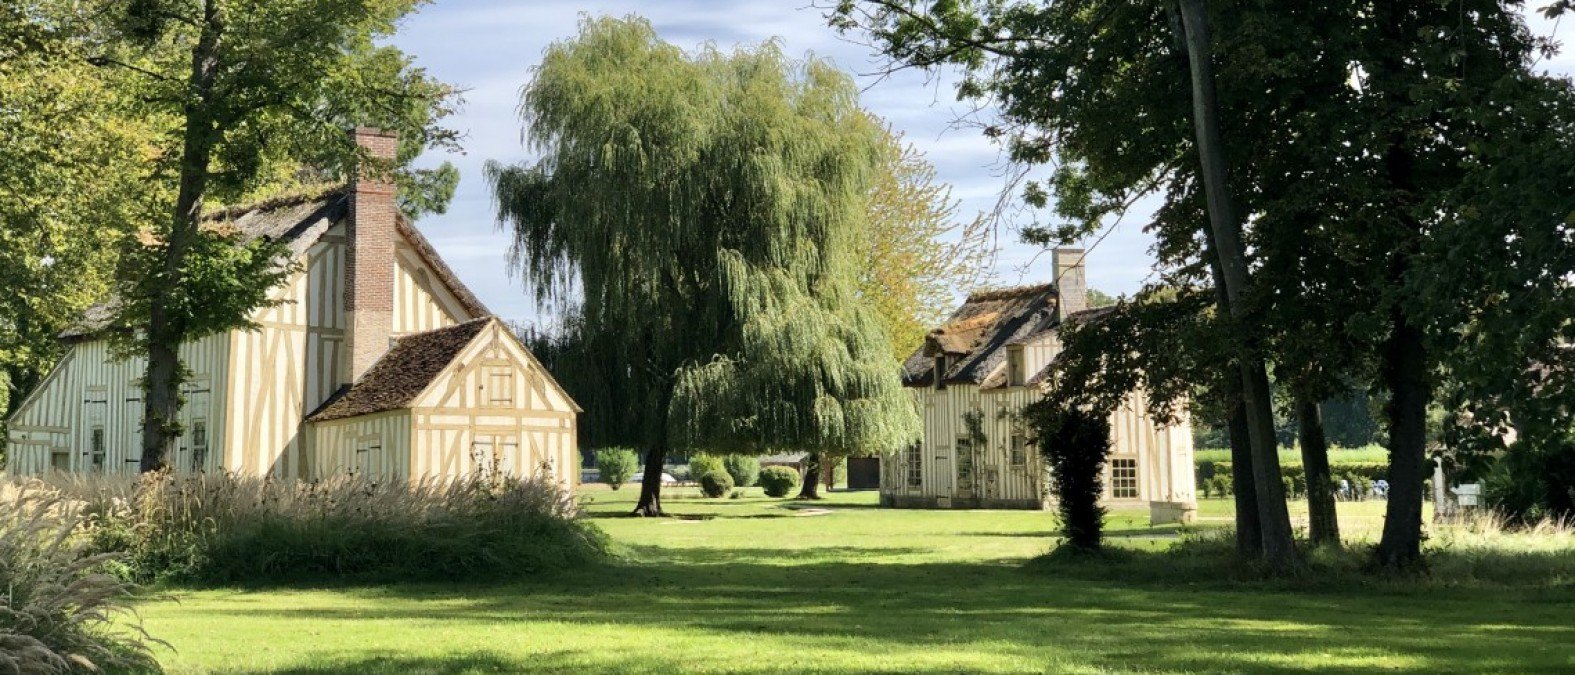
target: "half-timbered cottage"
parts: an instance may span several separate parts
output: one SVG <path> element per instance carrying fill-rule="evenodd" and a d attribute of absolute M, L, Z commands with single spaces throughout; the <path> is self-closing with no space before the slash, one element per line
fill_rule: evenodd
<path fill-rule="evenodd" d="M 1086 309 L 1087 295 L 1082 249 L 1054 250 L 1055 283 L 973 293 L 945 324 L 929 333 L 925 342 L 904 364 L 904 383 L 919 402 L 924 419 L 924 439 L 882 463 L 881 500 L 887 506 L 928 508 L 1046 508 L 1050 502 L 1042 455 L 1030 444 L 1018 412 L 1042 395 L 1039 385 L 1060 348 L 1056 329 L 1073 314 L 1099 311 Z M 1134 394 L 1111 417 L 1113 452 L 1106 468 L 1104 500 L 1112 504 L 1151 504 L 1156 520 L 1187 518 L 1195 505 L 1190 423 L 1160 424 L 1149 416 L 1142 396 Z"/>
<path fill-rule="evenodd" d="M 458 477 L 478 473 L 533 475 L 546 470 L 567 484 L 577 480 L 576 405 L 526 348 L 473 295 L 397 208 L 393 185 L 378 178 L 361 178 L 343 188 L 215 212 L 205 225 L 235 227 L 246 237 L 269 237 L 286 243 L 299 271 L 271 294 L 278 303 L 254 312 L 252 329 L 238 329 L 182 344 L 179 354 L 191 375 L 183 387 L 182 434 L 168 464 L 180 471 L 224 470 L 240 475 L 306 479 L 351 472 L 405 479 Z M 92 308 L 81 323 L 62 335 L 68 346 L 63 359 L 9 419 L 8 472 L 33 475 L 51 470 L 131 473 L 140 463 L 143 358 L 113 359 L 106 338 L 108 305 Z M 397 139 L 373 129 L 356 129 L 356 140 L 375 155 L 391 159 Z"/>

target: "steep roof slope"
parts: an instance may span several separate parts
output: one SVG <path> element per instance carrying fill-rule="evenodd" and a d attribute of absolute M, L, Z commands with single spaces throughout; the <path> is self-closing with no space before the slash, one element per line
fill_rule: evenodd
<path fill-rule="evenodd" d="M 400 409 L 408 407 L 486 327 L 492 317 L 483 317 L 455 325 L 402 337 L 352 386 L 343 388 L 306 418 L 311 422 L 334 420 Z"/>
<path fill-rule="evenodd" d="M 1006 359 L 1006 347 L 1037 337 L 1056 325 L 1057 292 L 1053 285 L 1043 284 L 972 293 L 942 326 L 930 332 L 923 346 L 905 361 L 903 378 L 905 386 L 926 386 L 934 382 L 935 355 L 947 355 L 947 371 L 943 374 L 945 383 L 971 384 L 985 386 Z"/>
<path fill-rule="evenodd" d="M 234 228 L 245 242 L 265 238 L 285 243 L 293 259 L 301 259 L 332 226 L 349 216 L 349 186 L 340 186 L 290 195 L 252 204 L 219 209 L 204 215 L 203 228 Z M 410 244 L 422 260 L 472 316 L 486 316 L 492 314 L 442 259 L 428 240 L 401 213 L 396 222 L 396 229 Z M 59 337 L 68 340 L 89 338 L 108 328 L 116 308 L 116 300 L 111 299 L 89 307 L 76 324 L 62 332 Z"/>

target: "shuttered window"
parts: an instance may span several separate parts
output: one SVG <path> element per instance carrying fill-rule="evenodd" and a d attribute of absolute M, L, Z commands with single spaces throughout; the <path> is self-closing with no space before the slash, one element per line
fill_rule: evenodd
<path fill-rule="evenodd" d="M 1026 379 L 1025 372 L 1024 352 L 1022 346 L 1009 346 L 1007 350 L 1008 370 L 1008 386 L 1020 386 L 1024 384 Z"/>
<path fill-rule="evenodd" d="M 484 367 L 484 394 L 483 399 L 488 406 L 499 407 L 512 407 L 514 403 L 515 381 L 515 375 L 514 368 L 509 365 L 492 365 Z"/>

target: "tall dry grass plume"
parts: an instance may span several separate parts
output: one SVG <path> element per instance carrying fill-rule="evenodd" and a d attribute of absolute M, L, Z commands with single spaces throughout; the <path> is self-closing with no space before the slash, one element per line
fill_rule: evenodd
<path fill-rule="evenodd" d="M 0 590 L 0 672 L 32 674 L 111 671 L 156 671 L 158 667 L 149 649 L 155 641 L 144 632 L 132 609 L 134 586 L 105 570 L 123 555 L 117 552 L 96 552 L 85 533 L 93 525 L 83 505 L 37 482 L 11 483 L 0 481 Z"/>

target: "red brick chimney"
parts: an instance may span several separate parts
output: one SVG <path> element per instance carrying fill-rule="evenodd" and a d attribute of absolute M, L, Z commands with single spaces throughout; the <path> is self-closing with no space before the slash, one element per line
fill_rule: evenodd
<path fill-rule="evenodd" d="M 395 202 L 395 187 L 384 166 L 359 168 L 351 186 L 345 288 L 349 383 L 355 382 L 388 350 L 392 331 L 397 206 Z M 395 133 L 373 128 L 358 127 L 352 132 L 356 142 L 374 159 L 391 162 L 395 159 L 398 140 Z"/>

